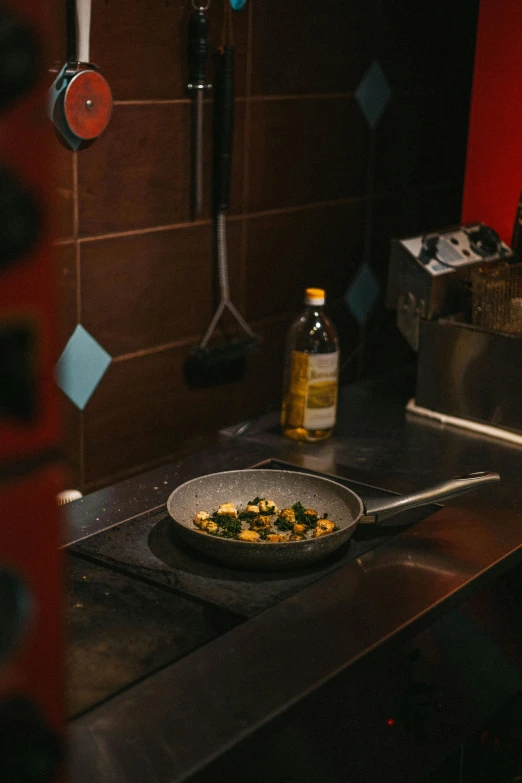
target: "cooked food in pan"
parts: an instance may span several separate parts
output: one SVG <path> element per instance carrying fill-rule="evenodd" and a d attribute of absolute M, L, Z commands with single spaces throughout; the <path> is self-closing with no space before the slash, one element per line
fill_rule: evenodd
<path fill-rule="evenodd" d="M 314 509 L 306 509 L 299 501 L 293 504 L 291 508 L 278 509 L 274 501 L 257 497 L 248 503 L 245 510 L 240 511 L 230 502 L 222 504 L 212 513 L 197 511 L 193 523 L 201 532 L 215 536 L 249 542 L 258 542 L 277 543 L 315 538 L 326 535 L 338 529 L 334 522 L 330 521 L 326 512 L 321 515 Z"/>

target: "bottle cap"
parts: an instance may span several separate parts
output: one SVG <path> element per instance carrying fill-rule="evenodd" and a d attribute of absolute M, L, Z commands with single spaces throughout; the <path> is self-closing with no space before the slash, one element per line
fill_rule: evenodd
<path fill-rule="evenodd" d="M 305 304 L 310 305 L 324 305 L 325 301 L 325 292 L 323 289 L 315 288 L 307 288 L 305 292 Z"/>

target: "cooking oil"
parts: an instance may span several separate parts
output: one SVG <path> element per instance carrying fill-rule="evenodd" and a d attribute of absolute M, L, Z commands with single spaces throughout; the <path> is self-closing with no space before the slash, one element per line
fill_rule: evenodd
<path fill-rule="evenodd" d="M 305 441 L 319 441 L 328 438 L 333 432 L 336 420 L 339 376 L 339 343 L 335 327 L 323 311 L 325 300 L 325 290 L 308 287 L 305 293 L 305 310 L 291 326 L 287 340 L 283 386 L 282 427 L 284 435 L 294 440 Z"/>

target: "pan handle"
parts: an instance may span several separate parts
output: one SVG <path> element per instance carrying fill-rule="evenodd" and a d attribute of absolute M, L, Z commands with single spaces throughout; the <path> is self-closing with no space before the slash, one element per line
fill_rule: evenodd
<path fill-rule="evenodd" d="M 364 500 L 365 512 L 360 521 L 361 523 L 376 524 L 403 511 L 435 502 L 442 501 L 485 485 L 498 482 L 500 478 L 498 473 L 484 471 L 456 477 L 409 495 L 386 498 Z"/>

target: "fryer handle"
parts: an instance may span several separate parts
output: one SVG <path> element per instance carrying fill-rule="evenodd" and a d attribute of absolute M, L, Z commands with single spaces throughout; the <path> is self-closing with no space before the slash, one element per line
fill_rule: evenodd
<path fill-rule="evenodd" d="M 443 482 L 411 494 L 388 498 L 370 499 L 364 501 L 365 511 L 360 523 L 377 524 L 403 511 L 435 502 L 442 501 L 485 485 L 498 482 L 500 478 L 498 473 L 484 471 L 471 473 L 463 476 L 458 476 Z"/>

